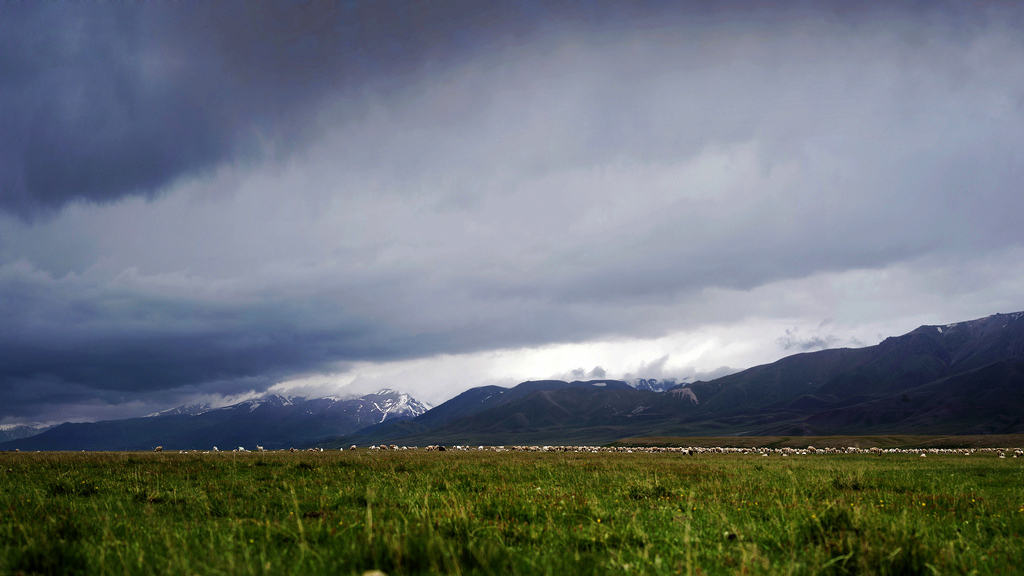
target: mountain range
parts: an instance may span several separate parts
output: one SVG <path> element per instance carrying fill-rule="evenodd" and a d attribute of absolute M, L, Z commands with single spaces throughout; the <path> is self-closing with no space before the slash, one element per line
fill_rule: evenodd
<path fill-rule="evenodd" d="M 493 386 L 472 389 L 411 420 L 369 428 L 343 441 L 402 443 L 416 445 L 431 443 L 472 444 L 605 443 L 634 436 L 690 436 L 884 434 L 983 434 L 1024 432 L 1024 313 L 1013 313 L 946 325 L 922 326 L 905 335 L 887 338 L 878 345 L 855 349 L 832 349 L 794 355 L 714 380 L 680 384 L 660 393 L 609 380 L 570 383 L 553 381 L 527 382 L 508 390 Z"/>
<path fill-rule="evenodd" d="M 388 443 L 423 446 L 429 444 L 504 445 L 527 444 L 602 444 L 637 436 L 731 436 L 1024 433 L 1024 312 L 944 325 L 924 326 L 869 347 L 832 349 L 799 354 L 706 382 L 679 383 L 675 380 L 528 381 L 511 388 L 492 386 L 474 387 L 431 409 L 399 391 L 386 390 L 356 399 L 266 397 L 216 409 L 201 405 L 182 406 L 143 418 L 92 423 L 63 424 L 35 436 L 3 442 L 0 449 L 44 450 L 181 448 L 255 446 L 278 448 L 318 445 L 326 447 Z"/>
<path fill-rule="evenodd" d="M 243 446 L 250 450 L 259 444 L 268 449 L 276 449 L 311 445 L 321 441 L 352 433 L 371 425 L 418 416 L 428 411 L 429 407 L 406 394 L 386 389 L 359 398 L 345 399 L 330 397 L 311 399 L 270 395 L 215 409 L 205 405 L 186 405 L 138 418 L 87 423 L 65 423 L 36 435 L 0 444 L 1 450 L 150 450 L 159 445 L 166 449 L 211 449 L 214 445 L 224 450 Z"/>
<path fill-rule="evenodd" d="M 51 426 L 37 427 L 25 425 L 0 425 L 0 443 L 25 438 L 39 434 L 53 427 Z"/>

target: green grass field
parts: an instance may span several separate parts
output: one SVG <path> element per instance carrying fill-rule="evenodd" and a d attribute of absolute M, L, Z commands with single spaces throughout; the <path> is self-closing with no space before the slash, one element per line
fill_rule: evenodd
<path fill-rule="evenodd" d="M 1024 561 L 1024 459 L 971 456 L 854 455 L 800 456 L 450 452 L 360 452 L 179 454 L 175 453 L 0 453 L 0 574 L 359 574 L 376 568 L 390 574 L 432 573 L 535 574 L 609 573 L 722 574 L 894 574 L 1021 573 Z"/>

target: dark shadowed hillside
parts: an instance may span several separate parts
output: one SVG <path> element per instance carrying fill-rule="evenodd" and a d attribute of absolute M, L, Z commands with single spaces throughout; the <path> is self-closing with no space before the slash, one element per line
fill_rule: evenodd
<path fill-rule="evenodd" d="M 683 384 L 664 392 L 637 390 L 619 381 L 579 382 L 541 381 L 524 383 L 510 390 L 493 386 L 470 390 L 410 421 L 371 428 L 345 440 L 372 442 L 499 444 L 584 441 L 605 442 L 628 436 L 887 434 L 979 434 L 1024 432 L 1024 312 L 940 326 L 923 326 L 903 336 L 888 338 L 878 345 L 857 349 L 836 349 L 799 354 L 708 382 Z"/>

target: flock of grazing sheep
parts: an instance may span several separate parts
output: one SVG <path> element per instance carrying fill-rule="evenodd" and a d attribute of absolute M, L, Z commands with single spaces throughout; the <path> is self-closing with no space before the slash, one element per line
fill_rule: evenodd
<path fill-rule="evenodd" d="M 923 458 L 929 454 L 958 455 L 995 455 L 999 458 L 1005 458 L 1007 452 L 1012 452 L 1012 458 L 1024 457 L 1024 451 L 1020 448 L 934 448 L 921 449 L 882 448 L 874 447 L 865 449 L 856 447 L 834 448 L 817 448 L 810 446 L 803 448 L 746 448 L 724 447 L 612 447 L 590 446 L 479 446 L 475 448 L 461 445 L 446 447 L 442 445 L 432 445 L 425 447 L 425 451 L 561 452 L 588 453 L 675 453 L 687 455 L 706 454 L 735 454 L 758 455 L 766 457 L 773 454 L 783 456 L 834 454 L 869 454 L 873 455 L 894 454 L 918 454 Z M 420 450 L 416 447 L 379 444 L 366 447 L 371 451 L 397 451 Z M 323 452 L 324 448 L 309 448 L 302 450 L 290 448 L 279 452 Z M 230 452 L 241 453 L 254 452 L 240 446 Z M 211 451 L 202 451 L 203 454 L 223 452 L 214 446 Z M 263 446 L 257 445 L 255 452 L 268 452 Z M 195 453 L 199 451 L 180 450 L 179 453 Z M 164 451 L 162 446 L 157 446 L 154 450 L 158 452 Z M 358 450 L 357 445 L 352 445 L 348 450 Z"/>

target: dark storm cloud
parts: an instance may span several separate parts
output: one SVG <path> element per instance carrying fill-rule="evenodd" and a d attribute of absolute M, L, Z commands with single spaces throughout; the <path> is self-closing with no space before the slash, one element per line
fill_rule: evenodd
<path fill-rule="evenodd" d="M 244 304 L 169 297 L 126 286 L 96 285 L 87 278 L 71 276 L 60 279 L 18 265 L 0 270 L 0 377 L 0 391 L 4 400 L 3 416 L 19 416 L 39 410 L 39 405 L 73 404 L 90 397 L 124 400 L 144 398 L 150 401 L 171 390 L 181 395 L 201 384 L 204 392 L 231 395 L 255 389 L 263 390 L 285 376 L 332 367 L 351 359 L 388 359 L 413 347 L 426 354 L 446 346 L 442 337 L 418 344 L 415 337 L 396 336 L 323 301 L 265 299 Z"/>
<path fill-rule="evenodd" d="M 285 156 L 317 134 L 317 110 L 330 96 L 371 83 L 374 90 L 394 90 L 419 75 L 468 58 L 490 47 L 523 44 L 564 29 L 611 31 L 637 26 L 663 27 L 687 20 L 699 23 L 725 17 L 744 27 L 746 21 L 841 15 L 854 21 L 879 8 L 867 3 L 697 3 L 681 6 L 677 3 L 445 2 L 228 2 L 181 4 L 76 4 L 30 3 L 4 4 L 0 28 L 0 208 L 27 218 L 77 200 L 104 202 L 134 194 L 151 195 L 181 178 L 200 175 L 224 163 L 252 162 Z M 909 3 L 886 10 L 904 16 L 943 14 L 964 20 L 957 25 L 969 30 L 975 14 L 951 9 L 921 8 Z"/>
<path fill-rule="evenodd" d="M 806 312 L 808 301 L 833 292 L 875 289 L 825 277 L 859 270 L 892 272 L 885 297 L 896 310 L 937 285 L 948 303 L 1000 282 L 1013 298 L 1021 237 L 1024 112 L 1023 10 L 1012 5 L 725 4 L 399 3 L 346 4 L 5 5 L 0 30 L 0 212 L 0 333 L 0 417 L 48 419 L 78 403 L 97 413 L 131 403 L 158 408 L 200 394 L 242 395 L 297 376 L 342 370 L 351 362 L 412 359 L 612 338 L 658 338 L 669 332 L 756 316 L 826 318 L 836 310 Z M 833 344 L 831 332 L 794 332 L 775 342 L 782 349 L 806 350 Z M 672 371 L 671 357 L 657 355 L 644 369 Z M 598 357 L 602 374 L 618 370 Z"/>
<path fill-rule="evenodd" d="M 495 42 L 523 41 L 550 20 L 580 17 L 599 25 L 639 11 L 627 6 L 595 5 L 590 9 L 543 2 L 509 3 L 448 2 L 233 2 L 188 3 L 98 4 L 7 3 L 0 21 L 0 208 L 25 217 L 79 200 L 106 202 L 129 194 L 152 194 L 180 178 L 200 174 L 222 163 L 249 162 L 284 155 L 316 134 L 316 109 L 328 95 L 374 81 L 374 90 L 394 89 L 431 62 L 464 58 Z"/>
<path fill-rule="evenodd" d="M 25 216 L 75 200 L 107 201 L 128 194 L 150 194 L 180 177 L 206 171 L 224 161 L 257 160 L 267 152 L 265 145 L 283 152 L 307 133 L 310 109 L 328 91 L 346 82 L 367 80 L 384 70 L 412 68 L 429 54 L 431 47 L 454 42 L 443 13 L 390 8 L 381 2 L 359 4 L 350 9 L 334 3 L 293 4 L 222 2 L 186 5 L 68 4 L 23 3 L 4 5 L 0 35 L 0 207 Z"/>
<path fill-rule="evenodd" d="M 187 48 L 160 44 L 165 39 L 156 10 L 135 11 L 128 5 L 71 5 L 25 3 L 5 6 L 0 35 L 3 74 L 0 78 L 0 207 L 26 216 L 78 199 L 106 201 L 128 193 L 150 193 L 185 172 L 204 168 L 234 152 L 236 135 L 243 127 L 231 112 L 231 86 L 219 91 L 202 59 L 191 63 Z"/>

